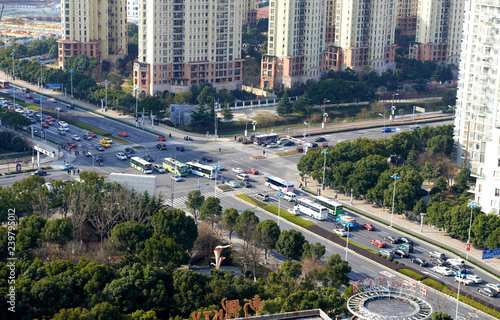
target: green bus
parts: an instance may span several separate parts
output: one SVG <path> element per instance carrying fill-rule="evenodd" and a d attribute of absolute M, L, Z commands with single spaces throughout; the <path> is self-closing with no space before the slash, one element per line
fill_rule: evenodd
<path fill-rule="evenodd" d="M 187 176 L 188 171 L 188 167 L 187 165 L 176 160 L 172 158 L 164 158 L 163 161 L 163 165 L 164 169 L 169 171 L 170 172 L 182 177 Z"/>
<path fill-rule="evenodd" d="M 343 214 L 343 205 L 334 200 L 323 196 L 317 196 L 315 197 L 314 198 L 316 203 L 317 203 L 328 208 L 329 213 L 333 215 L 339 215 Z"/>

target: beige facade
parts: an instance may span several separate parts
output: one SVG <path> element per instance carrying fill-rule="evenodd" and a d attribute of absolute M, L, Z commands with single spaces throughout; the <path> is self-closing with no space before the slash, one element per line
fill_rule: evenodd
<path fill-rule="evenodd" d="M 105 1 L 95 0 L 63 0 L 61 4 L 62 8 L 61 20 L 62 28 L 62 37 L 58 42 L 58 60 L 60 69 L 64 67 L 64 62 L 71 56 L 85 55 L 90 58 L 94 58 L 99 61 L 106 59 L 112 59 L 118 57 L 124 57 L 127 53 L 127 38 L 126 25 L 127 21 L 126 4 L 125 0 L 109 0 Z"/>
<path fill-rule="evenodd" d="M 158 91 L 168 91 L 172 93 L 176 93 L 189 90 L 191 86 L 203 83 L 211 83 L 215 88 L 232 90 L 241 89 L 242 83 L 241 35 L 242 23 L 242 8 L 243 2 L 239 0 L 211 0 L 207 1 L 185 0 L 141 0 L 139 4 L 140 13 L 139 28 L 139 50 L 138 59 L 134 64 L 134 88 L 152 95 Z"/>
<path fill-rule="evenodd" d="M 400 30 L 400 34 L 403 36 L 415 36 L 416 34 L 417 16 L 418 0 L 397 0 L 397 18 L 396 28 Z"/>
<path fill-rule="evenodd" d="M 460 52 L 462 28 L 464 13 L 464 0 L 419 0 L 417 15 L 418 20 L 417 24 L 416 41 L 410 45 L 410 58 L 421 60 L 426 60 L 457 64 L 458 66 Z"/>
<path fill-rule="evenodd" d="M 292 87 L 300 83 L 305 83 L 309 80 L 319 80 L 322 72 L 321 57 L 324 46 L 325 0 L 286 0 L 282 1 L 270 0 L 269 12 L 268 54 L 263 56 L 262 61 L 261 87 L 273 88 L 278 87 Z"/>

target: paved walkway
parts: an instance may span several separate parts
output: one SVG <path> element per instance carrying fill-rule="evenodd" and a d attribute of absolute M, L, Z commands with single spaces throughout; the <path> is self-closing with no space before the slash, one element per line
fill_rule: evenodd
<path fill-rule="evenodd" d="M 420 231 L 420 222 L 412 221 L 408 219 L 403 215 L 403 220 L 400 215 L 394 215 L 393 222 L 394 226 L 409 233 L 429 240 L 445 248 L 448 248 L 464 257 L 466 256 L 466 242 L 457 239 L 453 239 L 449 236 L 445 235 L 437 228 L 424 224 L 422 234 Z M 382 209 L 371 203 L 360 200 L 353 199 L 352 205 L 350 202 L 350 195 L 345 195 L 335 190 L 326 188 L 325 195 L 333 199 L 337 193 L 337 200 L 343 204 L 347 209 L 351 208 L 367 215 L 383 221 L 389 224 L 391 219 L 391 211 Z M 482 266 L 498 274 L 500 273 L 500 259 L 492 259 L 482 260 L 482 249 L 479 249 L 473 245 L 469 254 L 469 259 Z M 314 192 L 321 187 L 321 184 L 315 183 L 308 183 L 308 189 Z M 444 252 L 448 256 L 454 257 L 455 254 Z M 442 251 L 444 249 L 436 248 L 436 250 Z M 500 282 L 500 278 L 496 279 Z"/>

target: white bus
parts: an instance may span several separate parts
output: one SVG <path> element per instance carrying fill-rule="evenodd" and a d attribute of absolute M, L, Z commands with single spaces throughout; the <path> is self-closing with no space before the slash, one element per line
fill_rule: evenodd
<path fill-rule="evenodd" d="M 215 179 L 217 173 L 217 169 L 213 166 L 192 162 L 187 162 L 186 164 L 188 167 L 188 172 L 189 172 L 196 175 L 201 176 L 208 179 Z"/>
<path fill-rule="evenodd" d="M 322 196 L 318 196 L 314 197 L 316 203 L 317 203 L 327 208 L 328 208 L 330 214 L 335 215 L 339 215 L 343 214 L 343 205 L 338 202 L 332 199 Z"/>
<path fill-rule="evenodd" d="M 278 177 L 272 176 L 266 176 L 265 179 L 265 185 L 271 188 L 284 193 L 290 192 L 294 192 L 294 184 L 287 181 Z"/>
<path fill-rule="evenodd" d="M 144 160 L 139 157 L 131 157 L 130 160 L 130 166 L 135 169 L 142 172 L 147 174 L 151 174 L 152 172 L 152 164 Z"/>
<path fill-rule="evenodd" d="M 300 213 L 313 217 L 314 219 L 321 220 L 326 220 L 328 216 L 328 210 L 327 208 L 323 206 L 318 204 L 312 200 L 302 197 L 297 197 L 295 204 L 295 209 L 299 211 Z"/>

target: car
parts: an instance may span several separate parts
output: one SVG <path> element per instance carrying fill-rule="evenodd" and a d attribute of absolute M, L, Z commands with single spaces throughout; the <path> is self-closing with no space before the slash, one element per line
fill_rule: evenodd
<path fill-rule="evenodd" d="M 463 260 L 459 259 L 448 259 L 446 260 L 449 265 L 454 266 L 464 266 L 465 264 L 465 262 Z"/>
<path fill-rule="evenodd" d="M 431 251 L 433 252 L 429 252 L 429 257 L 431 257 L 441 259 L 445 259 L 445 254 L 441 252 L 437 251 Z"/>
<path fill-rule="evenodd" d="M 398 244 L 400 242 L 400 238 L 398 237 L 390 236 L 386 236 L 385 238 L 384 236 L 384 241 L 390 242 L 390 243 L 394 244 Z"/>
<path fill-rule="evenodd" d="M 452 275 L 452 271 L 448 268 L 446 267 L 436 266 L 431 269 L 431 270 L 442 275 L 446 276 L 450 276 Z"/>
<path fill-rule="evenodd" d="M 33 99 L 33 96 L 29 94 L 26 94 L 24 97 L 27 99 Z"/>
<path fill-rule="evenodd" d="M 446 266 L 448 265 L 446 261 L 442 259 L 438 258 L 432 258 L 430 261 L 433 265 L 438 266 Z"/>
<path fill-rule="evenodd" d="M 185 150 L 186 149 L 182 146 L 177 146 L 176 149 L 176 151 L 184 152 Z"/>
<path fill-rule="evenodd" d="M 470 274 L 470 275 L 465 276 L 468 277 L 466 278 L 472 281 L 477 284 L 481 283 L 482 281 L 482 280 L 479 276 Z"/>
<path fill-rule="evenodd" d="M 384 241 L 376 239 L 372 239 L 374 240 L 371 240 L 371 244 L 379 247 L 382 248 L 386 247 L 386 243 Z"/>
<path fill-rule="evenodd" d="M 410 255 L 407 251 L 400 249 L 396 249 L 395 251 L 394 249 L 394 254 L 403 258 L 407 258 L 411 256 Z"/>
<path fill-rule="evenodd" d="M 47 120 L 48 119 L 51 121 L 55 122 L 56 120 L 57 119 L 51 116 L 47 116 Z"/>
<path fill-rule="evenodd" d="M 127 132 L 123 131 L 124 132 L 119 132 L 119 135 L 123 137 L 128 137 L 129 135 Z"/>
<path fill-rule="evenodd" d="M 103 151 L 106 149 L 101 145 L 96 145 L 95 148 L 97 151 Z"/>
<path fill-rule="evenodd" d="M 54 98 L 49 98 L 48 101 L 51 102 L 56 102 L 56 99 Z"/>
<path fill-rule="evenodd" d="M 419 258 L 413 258 L 412 257 L 411 262 L 419 265 L 422 267 L 426 267 L 428 264 L 428 263 L 425 259 Z"/>
<path fill-rule="evenodd" d="M 462 266 L 454 265 L 450 265 L 449 267 L 451 270 L 461 274 L 466 274 L 467 272 L 466 268 Z"/>
<path fill-rule="evenodd" d="M 66 131 L 69 131 L 70 130 L 68 126 L 62 127 L 60 125 L 59 129 Z M 49 124 L 50 126 L 50 123 Z"/>
<path fill-rule="evenodd" d="M 197 159 L 194 159 L 190 162 L 195 163 L 200 163 L 201 165 L 201 161 Z"/>
<path fill-rule="evenodd" d="M 100 140 L 100 145 L 106 148 L 110 148 L 112 146 L 104 140 Z"/>
<path fill-rule="evenodd" d="M 50 126 L 48 124 L 44 122 L 45 123 L 41 123 L 41 125 L 43 128 L 47 128 Z"/>
<path fill-rule="evenodd" d="M 44 186 L 49 190 L 47 191 L 52 192 L 54 188 L 53 187 L 52 183 L 46 183 L 42 185 Z"/>
<path fill-rule="evenodd" d="M 93 139 L 90 135 L 84 134 L 83 137 L 84 140 L 92 140 Z"/>
<path fill-rule="evenodd" d="M 208 162 L 212 162 L 213 160 L 211 157 L 207 156 L 202 156 L 199 158 L 203 161 Z"/>
<path fill-rule="evenodd" d="M 68 124 L 64 121 L 59 121 L 58 124 L 60 126 L 67 126 Z"/>
<path fill-rule="evenodd" d="M 86 150 L 83 150 L 83 152 L 84 156 L 89 157 L 93 156 L 92 155 L 92 153 Z"/>
<path fill-rule="evenodd" d="M 492 290 L 492 289 L 484 287 L 480 287 L 479 289 L 478 287 L 478 292 L 481 294 L 485 295 L 489 297 L 495 297 L 497 294 L 498 293 Z"/>
<path fill-rule="evenodd" d="M 392 130 L 392 128 L 388 127 L 386 127 L 382 129 L 381 132 L 391 132 Z"/>
<path fill-rule="evenodd" d="M 71 163 L 66 163 L 66 164 L 60 167 L 61 172 L 62 171 L 65 171 L 73 168 L 75 166 Z"/>
<path fill-rule="evenodd" d="M 296 144 L 292 141 L 287 141 L 287 142 L 282 145 L 284 146 L 293 146 Z"/>
<path fill-rule="evenodd" d="M 221 165 L 215 165 L 214 168 L 218 171 L 223 171 L 226 169 Z"/>
<path fill-rule="evenodd" d="M 155 145 L 155 148 L 161 150 L 167 150 L 167 145 L 164 143 L 159 143 Z"/>
<path fill-rule="evenodd" d="M 69 141 L 65 144 L 69 147 L 75 148 L 77 147 L 76 143 L 72 142 L 74 141 Z"/>
<path fill-rule="evenodd" d="M 47 175 L 47 171 L 39 169 L 40 170 L 37 170 L 33 172 L 32 171 L 32 175 L 45 176 Z"/>
<path fill-rule="evenodd" d="M 96 134 L 91 131 L 87 131 L 87 133 L 86 134 L 94 138 L 98 137 L 97 136 L 97 134 Z"/>
<path fill-rule="evenodd" d="M 128 147 L 126 148 L 125 148 L 124 152 L 126 153 L 135 154 L 135 150 L 132 148 Z"/>
<path fill-rule="evenodd" d="M 270 143 L 266 145 L 266 148 L 278 148 L 279 146 L 278 144 L 274 143 Z"/>
<path fill-rule="evenodd" d="M 345 230 L 341 229 L 334 229 L 331 231 L 339 236 L 343 236 L 341 237 L 347 236 L 347 232 Z"/>
<path fill-rule="evenodd" d="M 472 280 L 468 279 L 465 277 L 460 276 L 456 275 L 454 278 L 455 283 L 456 282 L 459 282 L 465 285 L 472 285 L 474 282 Z"/>
<path fill-rule="evenodd" d="M 489 283 L 485 285 L 487 286 L 486 287 L 492 290 L 498 292 L 496 293 L 500 293 L 500 284 L 497 284 Z"/>
<path fill-rule="evenodd" d="M 323 137 L 318 137 L 320 138 L 315 139 L 315 142 L 324 142 L 327 140 Z"/>
<path fill-rule="evenodd" d="M 145 161 L 151 162 L 154 162 L 154 159 L 151 155 L 147 154 L 142 157 Z"/>
<path fill-rule="evenodd" d="M 40 104 L 41 100 L 39 98 L 33 99 L 32 103 L 33 102 L 35 104 Z"/>
<path fill-rule="evenodd" d="M 415 129 L 420 129 L 421 127 L 417 125 L 418 126 L 414 126 L 410 127 L 410 131 L 417 130 Z"/>
<path fill-rule="evenodd" d="M 230 180 L 232 181 L 226 181 L 225 184 L 233 188 L 238 188 L 238 183 L 234 181 Z"/>
<path fill-rule="evenodd" d="M 240 168 L 239 167 L 237 168 L 232 168 L 232 171 L 238 174 L 241 173 L 245 172 Z"/>
<path fill-rule="evenodd" d="M 95 156 L 95 161 L 100 162 L 104 161 L 103 160 L 103 156 L 99 154 Z"/>
<path fill-rule="evenodd" d="M 251 186 L 251 184 L 247 181 L 243 181 L 239 183 L 239 186 L 243 188 L 250 188 Z"/>
<path fill-rule="evenodd" d="M 126 153 L 120 152 L 116 154 L 117 159 L 122 160 L 126 160 L 129 158 L 124 154 Z"/>
<path fill-rule="evenodd" d="M 76 141 L 81 141 L 81 140 L 80 136 L 76 135 L 72 135 L 72 139 L 74 139 Z"/>
<path fill-rule="evenodd" d="M 132 153 L 124 152 L 127 158 L 130 158 L 134 155 L 130 154 Z"/>
<path fill-rule="evenodd" d="M 364 223 L 366 224 L 362 224 L 362 227 L 367 230 L 372 231 L 376 230 L 375 229 L 375 228 L 372 224 L 368 223 Z"/>
<path fill-rule="evenodd" d="M 166 172 L 162 165 L 154 164 L 153 165 L 153 170 L 159 173 L 164 173 Z"/>
<path fill-rule="evenodd" d="M 102 141 L 103 139 L 106 143 L 111 144 L 113 143 L 113 140 L 109 138 L 105 137 L 103 137 Z"/>
<path fill-rule="evenodd" d="M 403 243 L 409 244 L 413 245 L 415 243 L 410 239 L 405 237 L 401 237 L 403 238 L 400 238 L 400 242 Z"/>
<path fill-rule="evenodd" d="M 257 169 L 253 168 L 249 169 L 246 171 L 250 174 L 257 175 L 259 174 L 259 171 Z"/>
<path fill-rule="evenodd" d="M 173 181 L 178 182 L 182 181 L 182 179 L 177 175 L 172 175 L 171 178 Z"/>
<path fill-rule="evenodd" d="M 157 140 L 160 141 L 166 141 L 166 137 L 164 136 L 157 136 Z"/>
<path fill-rule="evenodd" d="M 258 193 L 257 195 L 256 193 L 256 198 L 259 200 L 264 201 L 268 201 L 270 199 L 269 195 L 262 193 Z"/>
<path fill-rule="evenodd" d="M 392 258 L 393 256 L 393 252 L 389 250 L 382 250 L 378 252 L 383 256 L 390 257 Z"/>

